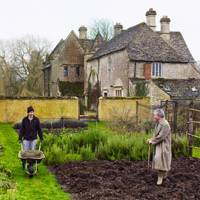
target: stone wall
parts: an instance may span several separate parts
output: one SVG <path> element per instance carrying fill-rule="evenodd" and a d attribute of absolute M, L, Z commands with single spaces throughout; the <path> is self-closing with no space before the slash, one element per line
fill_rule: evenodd
<path fill-rule="evenodd" d="M 28 106 L 33 106 L 35 110 L 35 115 L 37 116 L 42 120 L 48 119 L 52 119 L 64 117 L 68 118 L 77 119 L 79 118 L 79 99 L 75 97 L 67 98 L 31 98 L 33 99 L 27 98 L 2 98 L 4 97 L 0 98 L 0 122 L 8 123 L 9 122 L 16 122 L 21 121 L 24 116 L 26 116 L 26 110 Z"/>
<path fill-rule="evenodd" d="M 151 100 L 151 105 L 153 106 L 157 106 L 161 104 L 159 103 L 163 100 L 169 100 L 170 98 L 170 96 L 162 90 L 155 84 L 151 81 L 150 81 L 148 85 L 149 89 L 149 96 Z"/>
<path fill-rule="evenodd" d="M 128 80 L 129 74 L 128 67 L 129 61 L 127 53 L 124 49 L 123 51 L 115 52 L 114 54 L 110 54 L 100 58 L 99 61 L 97 59 L 92 61 L 89 61 L 87 65 L 87 74 L 88 72 L 89 74 L 92 69 L 96 71 L 99 75 L 99 77 L 101 88 L 101 89 L 102 94 L 105 89 L 108 93 L 108 96 L 115 96 L 115 89 L 119 87 L 122 87 L 122 95 L 127 97 L 128 93 Z M 87 76 L 89 76 L 88 73 Z"/>
<path fill-rule="evenodd" d="M 163 63 L 162 66 L 162 78 L 169 79 L 181 79 L 196 78 L 200 78 L 200 74 L 191 63 L 185 64 L 165 63 Z M 137 62 L 136 65 L 136 77 L 139 78 L 144 78 L 144 62 Z M 132 78 L 134 77 L 135 65 L 135 63 L 134 62 L 130 62 L 129 67 L 129 77 Z M 155 76 L 154 78 L 156 78 Z"/>
<path fill-rule="evenodd" d="M 51 71 L 50 86 L 51 96 L 58 96 L 58 79 L 62 81 L 72 82 L 76 83 L 77 82 L 84 82 L 84 51 L 80 45 L 74 33 L 70 33 L 69 35 L 60 49 L 59 52 L 57 52 L 52 55 L 51 64 L 52 66 Z M 64 67 L 68 65 L 68 76 L 64 76 Z M 76 67 L 80 67 L 80 75 L 79 77 L 76 73 Z"/>
<path fill-rule="evenodd" d="M 98 110 L 98 114 L 99 120 L 104 121 L 109 121 L 113 119 L 114 114 L 118 113 L 118 111 L 120 115 L 123 115 L 123 113 L 129 110 L 129 116 L 136 117 L 136 116 L 138 112 L 138 120 L 141 121 L 150 120 L 152 115 L 152 111 L 150 102 L 150 98 L 102 98 L 102 96 L 99 100 Z M 138 107 L 137 105 L 138 102 Z"/>

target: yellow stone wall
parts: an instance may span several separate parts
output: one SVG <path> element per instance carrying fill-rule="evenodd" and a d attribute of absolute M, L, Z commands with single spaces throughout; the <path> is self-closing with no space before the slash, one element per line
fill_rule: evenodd
<path fill-rule="evenodd" d="M 109 121 L 117 114 L 122 115 L 120 116 L 126 115 L 136 117 L 136 107 L 137 101 L 138 103 L 138 120 L 141 121 L 150 120 L 152 115 L 152 111 L 149 98 L 104 98 L 100 97 L 99 102 L 98 108 L 98 112 L 99 120 L 105 121 Z M 129 114 L 124 114 L 127 113 Z"/>
<path fill-rule="evenodd" d="M 64 117 L 68 118 L 77 119 L 79 118 L 79 102 L 78 98 L 74 98 L 66 99 L 65 98 L 59 99 L 54 98 L 50 99 L 40 98 L 42 99 L 16 99 L 7 98 L 3 99 L 0 99 L 0 122 L 17 122 L 21 121 L 23 117 L 27 115 L 26 111 L 28 106 L 33 106 L 35 110 L 35 115 L 41 119 L 42 120 L 59 118 Z"/>

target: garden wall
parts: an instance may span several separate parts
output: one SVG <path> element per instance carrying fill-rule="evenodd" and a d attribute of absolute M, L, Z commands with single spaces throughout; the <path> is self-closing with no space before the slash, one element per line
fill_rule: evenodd
<path fill-rule="evenodd" d="M 21 121 L 22 118 L 27 114 L 26 111 L 28 106 L 33 106 L 35 110 L 35 115 L 39 117 L 41 120 L 46 119 L 52 119 L 64 117 L 67 118 L 78 119 L 79 117 L 79 100 L 77 97 L 49 98 L 45 97 L 33 98 L 28 98 L 24 97 L 22 98 L 0 97 L 0 122 L 16 122 Z"/>
<path fill-rule="evenodd" d="M 110 121 L 116 113 L 120 115 L 128 116 L 132 116 L 136 118 L 136 120 L 141 121 L 150 120 L 152 115 L 152 110 L 150 102 L 150 98 L 144 97 L 146 98 L 126 97 L 109 97 L 103 98 L 105 97 L 100 97 L 99 100 L 98 110 L 98 114 L 99 120 L 106 121 Z"/>

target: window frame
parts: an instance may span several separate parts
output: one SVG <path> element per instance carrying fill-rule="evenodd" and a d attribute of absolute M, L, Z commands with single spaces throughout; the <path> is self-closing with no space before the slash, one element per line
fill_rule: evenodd
<path fill-rule="evenodd" d="M 63 73 L 64 77 L 68 77 L 69 75 L 69 66 L 63 66 Z M 66 72 L 67 72 L 67 73 L 66 74 Z"/>
<path fill-rule="evenodd" d="M 81 70 L 80 66 L 76 66 L 76 76 L 79 77 L 81 76 Z"/>
<path fill-rule="evenodd" d="M 163 74 L 162 69 L 162 63 L 158 62 L 154 62 L 156 63 L 152 63 L 152 77 L 162 77 Z"/>
<path fill-rule="evenodd" d="M 115 96 L 118 97 L 123 97 L 123 92 L 122 88 L 116 88 L 115 91 Z"/>

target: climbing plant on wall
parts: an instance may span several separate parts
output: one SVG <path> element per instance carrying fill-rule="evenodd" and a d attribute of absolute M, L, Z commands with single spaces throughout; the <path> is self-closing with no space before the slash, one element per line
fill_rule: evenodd
<path fill-rule="evenodd" d="M 83 96 L 84 90 L 84 83 L 82 82 L 74 82 L 76 83 L 71 82 L 59 81 L 59 89 L 61 93 L 62 96 L 75 96 L 79 97 Z"/>
<path fill-rule="evenodd" d="M 144 82 L 137 82 L 135 86 L 135 96 L 142 97 L 144 97 L 148 95 L 149 91 L 147 84 Z"/>

